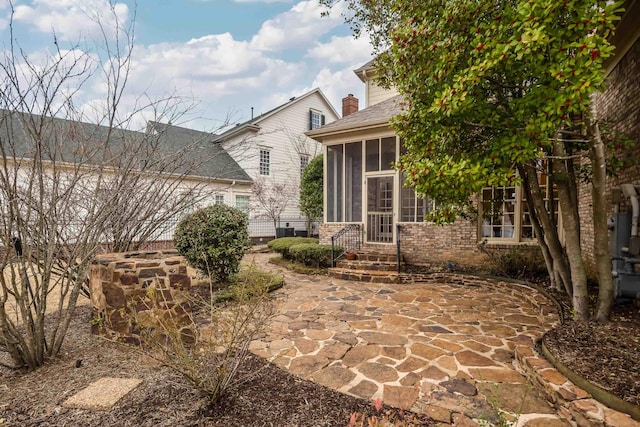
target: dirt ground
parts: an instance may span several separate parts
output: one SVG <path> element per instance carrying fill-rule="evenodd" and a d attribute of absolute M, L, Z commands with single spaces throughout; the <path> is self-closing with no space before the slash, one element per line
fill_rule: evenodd
<path fill-rule="evenodd" d="M 84 306 L 77 308 L 61 357 L 34 372 L 22 373 L 0 369 L 0 425 L 7 426 L 167 426 L 346 426 L 352 412 L 363 412 L 372 415 L 377 413 L 371 402 L 349 396 L 291 375 L 253 355 L 246 358 L 241 369 L 255 374 L 252 380 L 240 389 L 232 392 L 216 406 L 208 405 L 207 400 L 197 394 L 183 378 L 128 346 L 112 342 L 90 334 L 90 308 Z M 142 379 L 143 383 L 109 411 L 98 411 L 64 408 L 64 401 L 94 381 L 105 376 Z M 414 425 L 431 425 L 428 419 L 419 419 Z M 398 411 L 391 411 L 396 416 L 400 416 Z"/>

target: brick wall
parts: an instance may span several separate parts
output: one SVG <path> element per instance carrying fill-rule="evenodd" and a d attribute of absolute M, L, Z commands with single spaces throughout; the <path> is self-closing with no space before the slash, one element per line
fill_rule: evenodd
<path fill-rule="evenodd" d="M 401 228 L 401 248 L 404 259 L 408 264 L 435 265 L 449 263 L 468 266 L 472 266 L 482 262 L 486 262 L 486 256 L 477 249 L 477 229 L 476 224 L 465 220 L 461 220 L 451 225 L 439 226 L 423 223 L 402 223 Z M 320 244 L 331 244 L 331 236 L 343 228 L 346 223 L 322 223 L 320 227 Z M 395 250 L 395 244 L 381 246 Z"/>
<path fill-rule="evenodd" d="M 405 262 L 412 264 L 438 264 L 451 263 L 468 266 L 476 265 L 486 260 L 485 255 L 477 249 L 477 225 L 466 220 L 460 220 L 453 224 L 441 226 L 424 223 L 405 223 L 401 225 L 401 247 Z"/>
<path fill-rule="evenodd" d="M 604 92 L 598 95 L 596 103 L 598 110 L 599 118 L 609 122 L 613 130 L 623 133 L 634 142 L 634 147 L 622 155 L 627 163 L 624 168 L 618 171 L 618 176 L 609 178 L 607 188 L 607 199 L 612 213 L 614 207 L 610 204 L 611 188 L 626 183 L 633 183 L 640 186 L 640 45 L 639 39 L 627 52 L 609 75 L 607 86 Z M 585 259 L 589 266 L 593 267 L 593 234 L 590 186 L 582 184 L 579 189 L 580 193 L 579 207 L 581 219 L 581 236 Z M 622 211 L 629 209 L 628 204 L 624 204 L 620 207 Z"/>

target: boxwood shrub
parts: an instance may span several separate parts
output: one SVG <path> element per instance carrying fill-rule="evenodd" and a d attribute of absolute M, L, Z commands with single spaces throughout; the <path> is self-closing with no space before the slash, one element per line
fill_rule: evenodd
<path fill-rule="evenodd" d="M 184 256 L 189 264 L 211 278 L 223 282 L 227 281 L 231 275 L 238 272 L 240 262 L 249 243 L 247 217 L 241 210 L 225 205 L 213 205 L 194 212 L 184 218 L 178 223 L 174 235 L 174 244 L 180 255 Z"/>
<path fill-rule="evenodd" d="M 268 247 L 272 250 L 281 254 L 283 258 L 288 259 L 292 259 L 290 255 L 290 248 L 297 245 L 313 243 L 317 244 L 319 239 L 315 238 L 289 237 L 285 237 L 272 240 L 273 241 L 268 242 Z"/>
<path fill-rule="evenodd" d="M 289 251 L 291 259 L 302 264 L 318 268 L 323 267 L 330 267 L 332 261 L 331 257 L 332 249 L 331 245 L 320 245 L 316 243 L 306 243 L 304 244 L 300 244 L 290 247 Z M 340 248 L 336 248 L 337 251 L 340 251 Z"/>

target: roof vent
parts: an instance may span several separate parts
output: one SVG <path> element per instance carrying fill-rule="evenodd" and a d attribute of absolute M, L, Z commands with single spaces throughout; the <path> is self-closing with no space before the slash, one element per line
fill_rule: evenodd
<path fill-rule="evenodd" d="M 294 97 L 292 97 L 288 100 L 291 101 L 292 101 L 296 99 L 295 95 Z"/>

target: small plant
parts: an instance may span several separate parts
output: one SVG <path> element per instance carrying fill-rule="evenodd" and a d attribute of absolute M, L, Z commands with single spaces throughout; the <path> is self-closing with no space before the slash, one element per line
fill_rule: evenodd
<path fill-rule="evenodd" d="M 174 244 L 180 255 L 184 256 L 189 264 L 215 281 L 226 282 L 232 274 L 238 273 L 240 262 L 249 244 L 247 225 L 247 217 L 241 210 L 225 205 L 213 205 L 197 211 L 183 218 L 178 224 L 174 236 Z"/>
<path fill-rule="evenodd" d="M 490 274 L 517 279 L 523 279 L 537 281 L 548 277 L 547 269 L 544 260 L 538 247 L 526 248 L 512 248 L 507 250 L 502 248 L 490 248 L 484 242 L 477 247 L 489 257 L 490 262 L 489 269 Z"/>
<path fill-rule="evenodd" d="M 225 393 L 240 386 L 253 377 L 255 373 L 239 375 L 238 367 L 248 354 L 250 344 L 264 329 L 275 312 L 274 305 L 269 298 L 268 291 L 278 280 L 267 273 L 249 269 L 246 274 L 237 278 L 225 291 L 224 303 L 217 302 L 216 292 L 209 292 L 210 298 L 191 296 L 178 307 L 172 307 L 172 302 L 165 299 L 163 292 L 155 292 L 152 287 L 147 296 L 151 302 L 146 309 L 134 314 L 134 320 L 140 336 L 140 347 L 143 352 L 181 375 L 212 403 L 216 403 Z M 197 327 L 193 312 L 186 307 L 198 308 L 197 312 L 208 318 Z"/>
<path fill-rule="evenodd" d="M 272 250 L 281 254 L 283 258 L 287 259 L 291 259 L 290 248 L 297 245 L 304 244 L 314 243 L 318 244 L 318 239 L 314 238 L 288 237 L 276 239 L 268 242 L 268 247 Z"/>
<path fill-rule="evenodd" d="M 415 427 L 427 425 L 428 421 L 425 416 L 420 416 L 414 413 L 408 412 L 401 410 L 397 411 L 388 409 L 383 412 L 383 401 L 378 397 L 373 403 L 377 415 L 366 416 L 367 414 L 355 412 L 351 414 L 347 427 Z"/>

